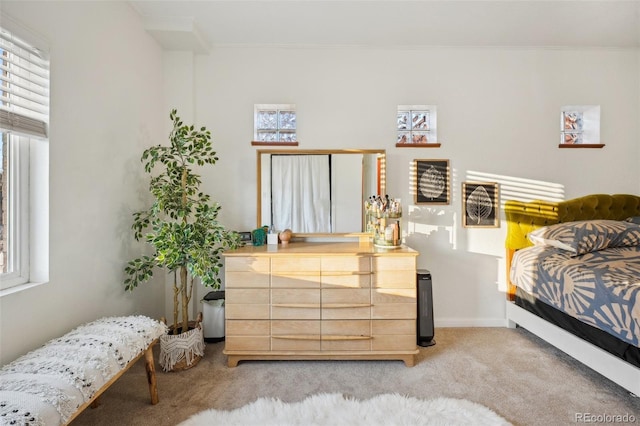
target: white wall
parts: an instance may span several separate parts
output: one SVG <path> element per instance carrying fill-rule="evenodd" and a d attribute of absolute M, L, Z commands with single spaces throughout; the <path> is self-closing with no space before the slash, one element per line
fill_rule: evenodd
<path fill-rule="evenodd" d="M 211 128 L 220 161 L 203 174 L 204 189 L 223 205 L 220 220 L 239 231 L 255 228 L 255 147 L 251 147 L 253 110 L 255 103 L 293 103 L 297 105 L 300 148 L 383 148 L 387 150 L 387 193 L 404 201 L 403 228 L 406 243 L 420 252 L 417 266 L 433 272 L 436 326 L 504 325 L 504 221 L 498 229 L 470 229 L 461 227 L 460 185 L 465 180 L 499 181 L 504 199 L 520 195 L 519 180 L 530 181 L 542 192 L 531 198 L 548 195 L 571 198 L 592 193 L 640 193 L 638 116 L 640 112 L 638 92 L 640 75 L 637 51 L 596 49 L 470 48 L 438 48 L 420 49 L 217 47 L 209 55 L 195 56 L 195 122 Z M 438 106 L 438 132 L 441 149 L 395 148 L 395 120 L 397 104 L 433 104 Z M 450 159 L 453 172 L 451 205 L 431 207 L 413 204 L 411 161 L 423 158 Z M 564 105 L 600 105 L 603 149 L 558 149 L 560 107 Z M 179 104 L 188 95 L 183 93 L 174 99 Z"/>
<path fill-rule="evenodd" d="M 124 2 L 24 2 L 2 1 L 0 6 L 3 17 L 8 15 L 48 39 L 51 57 L 50 194 L 50 281 L 43 285 L 0 298 L 0 363 L 3 364 L 82 323 L 102 316 L 138 313 L 159 317 L 163 314 L 164 287 L 152 283 L 132 293 L 125 293 L 122 283 L 126 261 L 140 254 L 144 246 L 134 243 L 130 228 L 132 221 L 131 213 L 147 205 L 147 183 L 139 158 L 144 148 L 165 140 L 164 123 L 169 120 L 163 104 L 162 51 L 141 26 L 138 15 Z"/>

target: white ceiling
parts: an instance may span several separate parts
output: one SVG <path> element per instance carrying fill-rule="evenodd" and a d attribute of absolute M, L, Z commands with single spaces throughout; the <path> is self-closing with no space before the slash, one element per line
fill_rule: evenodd
<path fill-rule="evenodd" d="M 640 48 L 640 0 L 625 1 L 615 0 L 596 1 L 588 0 L 535 1 L 513 0 L 488 1 L 476 0 L 373 0 L 324 0 L 226 0 L 132 0 L 128 1 L 142 17 L 148 31 L 168 50 L 190 49 L 200 52 L 217 45 L 348 46 L 418 47 L 423 46 L 499 46 L 598 47 Z"/>

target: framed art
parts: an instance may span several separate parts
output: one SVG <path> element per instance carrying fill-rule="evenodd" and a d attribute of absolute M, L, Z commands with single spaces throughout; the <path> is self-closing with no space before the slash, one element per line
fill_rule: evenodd
<path fill-rule="evenodd" d="M 450 200 L 450 173 L 449 160 L 445 159 L 416 159 L 414 166 L 416 172 L 414 194 L 415 192 L 415 204 L 449 204 Z"/>
<path fill-rule="evenodd" d="M 495 228 L 499 226 L 499 187 L 497 182 L 462 182 L 462 207 L 463 227 Z"/>

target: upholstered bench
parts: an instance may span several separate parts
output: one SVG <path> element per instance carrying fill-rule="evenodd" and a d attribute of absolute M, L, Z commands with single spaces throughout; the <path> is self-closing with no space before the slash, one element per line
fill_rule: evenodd
<path fill-rule="evenodd" d="M 157 404 L 158 398 L 152 347 L 167 330 L 165 324 L 144 316 L 125 316 L 104 318 L 85 324 L 4 366 L 0 371 L 0 425 L 53 425 L 68 424 L 88 406 L 96 406 L 98 397 L 140 358 L 144 357 L 152 404 Z"/>

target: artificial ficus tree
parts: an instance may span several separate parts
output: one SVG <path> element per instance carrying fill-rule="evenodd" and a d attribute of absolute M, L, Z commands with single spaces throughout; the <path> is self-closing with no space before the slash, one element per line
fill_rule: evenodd
<path fill-rule="evenodd" d="M 238 233 L 228 230 L 218 222 L 219 204 L 210 201 L 210 197 L 199 190 L 201 179 L 192 169 L 196 166 L 214 165 L 218 159 L 213 149 L 210 131 L 203 127 L 197 129 L 192 125 L 184 125 L 174 108 L 169 115 L 174 125 L 169 137 L 170 146 L 156 145 L 145 150 L 141 158 L 145 172 L 151 175 L 149 188 L 155 202 L 147 209 L 133 213 L 133 227 L 135 240 L 144 240 L 154 248 L 153 255 L 144 255 L 128 262 L 125 268 L 127 277 L 124 281 L 126 290 L 131 291 L 152 277 L 155 268 L 160 267 L 173 273 L 174 321 L 173 333 L 189 331 L 189 320 L 188 307 L 192 297 L 195 279 L 199 279 L 203 285 L 215 289 L 220 288 L 221 281 L 219 275 L 222 264 L 221 254 L 224 250 L 238 247 L 240 240 Z"/>

